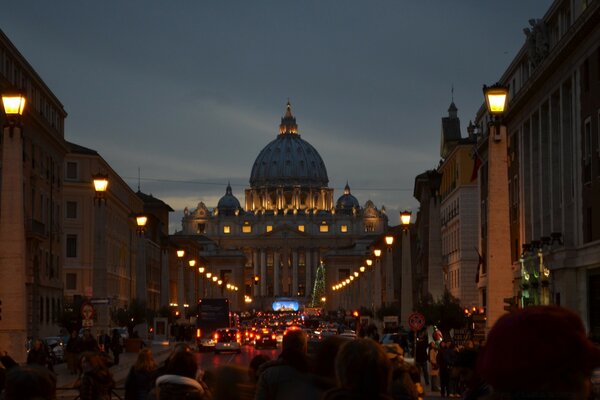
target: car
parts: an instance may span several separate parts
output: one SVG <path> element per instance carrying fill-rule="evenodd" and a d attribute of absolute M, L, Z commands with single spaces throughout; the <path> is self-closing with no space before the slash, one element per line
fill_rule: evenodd
<path fill-rule="evenodd" d="M 58 336 L 54 336 L 50 337 L 45 337 L 41 339 L 45 346 L 48 350 L 50 358 L 53 364 L 57 364 L 63 362 L 64 362 L 65 351 L 65 347 L 62 338 Z"/>
<path fill-rule="evenodd" d="M 213 338 L 215 342 L 214 349 L 214 353 L 217 354 L 228 351 L 232 352 L 241 353 L 241 335 L 238 329 L 234 328 L 224 328 L 216 330 Z"/>
<path fill-rule="evenodd" d="M 277 336 L 272 330 L 264 328 L 259 331 L 255 334 L 255 338 L 254 343 L 256 349 L 263 348 L 277 348 Z"/>

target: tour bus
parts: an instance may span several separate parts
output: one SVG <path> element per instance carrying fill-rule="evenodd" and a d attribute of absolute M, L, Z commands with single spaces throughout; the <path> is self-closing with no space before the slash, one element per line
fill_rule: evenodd
<path fill-rule="evenodd" d="M 205 298 L 199 300 L 197 306 L 196 333 L 196 340 L 199 351 L 214 351 L 216 342 L 215 343 L 214 334 L 218 329 L 231 327 L 231 318 L 229 306 L 229 300 L 224 298 Z"/>

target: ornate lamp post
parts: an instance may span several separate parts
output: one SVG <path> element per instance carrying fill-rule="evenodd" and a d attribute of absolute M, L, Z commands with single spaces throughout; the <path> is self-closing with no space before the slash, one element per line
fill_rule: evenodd
<path fill-rule="evenodd" d="M 108 174 L 99 173 L 92 176 L 94 191 L 94 204 L 98 205 L 94 209 L 94 245 L 93 250 L 94 254 L 93 261 L 93 286 L 92 296 L 97 299 L 105 299 L 108 295 L 107 280 L 108 276 L 107 259 L 107 243 L 106 239 L 107 221 L 107 192 L 109 184 Z M 98 304 L 96 311 L 97 317 L 98 329 L 107 331 L 109 325 L 109 319 L 108 304 Z"/>
<path fill-rule="evenodd" d="M 136 296 L 138 300 L 147 299 L 147 280 L 146 257 L 145 229 L 148 219 L 147 215 L 139 214 L 135 216 L 136 224 L 136 228 L 138 236 L 137 241 L 138 246 L 137 253 L 137 263 L 136 286 Z"/>
<path fill-rule="evenodd" d="M 394 282 L 393 259 L 393 250 L 392 246 L 394 242 L 394 236 L 390 235 L 386 235 L 384 239 L 386 244 L 385 269 L 385 302 L 387 305 L 391 304 L 394 300 Z"/>
<path fill-rule="evenodd" d="M 411 212 L 409 211 L 404 211 L 400 213 L 400 218 L 402 225 L 402 263 L 401 298 L 401 324 L 407 324 L 409 316 L 413 311 L 412 271 L 411 250 L 410 232 Z"/>
<path fill-rule="evenodd" d="M 483 90 L 488 111 L 491 116 L 491 120 L 489 124 L 488 146 L 487 177 L 488 186 L 487 207 L 487 245 L 486 249 L 488 285 L 487 290 L 487 310 L 486 329 L 490 329 L 496 321 L 504 312 L 504 299 L 513 297 L 511 249 L 510 242 L 508 183 L 507 158 L 507 130 L 502 118 L 506 108 L 508 96 L 508 87 L 498 83 L 490 87 L 484 85 Z"/>
<path fill-rule="evenodd" d="M 23 180 L 23 129 L 21 124 L 26 102 L 25 97 L 20 93 L 3 93 L 2 100 L 4 115 L 4 120 L 2 143 L 2 158 L 0 208 L 0 270 L 0 300 L 3 308 L 0 323 L 0 346 L 19 362 L 25 362 L 26 356 L 24 344 L 27 338 L 27 312 L 26 267 L 26 247 Z"/>
<path fill-rule="evenodd" d="M 373 253 L 375 257 L 375 265 L 373 269 L 374 282 L 373 287 L 373 297 L 372 308 L 375 316 L 375 309 L 382 306 L 382 285 L 381 262 L 381 258 L 382 250 L 378 248 L 374 249 Z"/>
<path fill-rule="evenodd" d="M 181 249 L 176 250 L 177 260 L 178 279 L 177 290 L 177 301 L 180 314 L 184 311 L 182 306 L 185 302 L 184 295 L 184 275 L 183 258 L 185 255 L 185 250 Z"/>

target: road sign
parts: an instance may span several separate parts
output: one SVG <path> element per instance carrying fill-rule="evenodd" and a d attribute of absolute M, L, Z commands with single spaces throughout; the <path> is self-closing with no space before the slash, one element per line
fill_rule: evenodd
<path fill-rule="evenodd" d="M 410 314 L 408 319 L 408 323 L 411 329 L 412 330 L 416 332 L 417 331 L 421 330 L 425 325 L 425 319 L 424 315 L 418 312 L 415 312 Z"/>

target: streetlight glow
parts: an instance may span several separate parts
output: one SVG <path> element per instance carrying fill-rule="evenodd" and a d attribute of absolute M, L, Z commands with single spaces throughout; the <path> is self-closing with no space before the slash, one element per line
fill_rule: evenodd
<path fill-rule="evenodd" d="M 386 236 L 385 239 L 386 244 L 389 246 L 391 246 L 392 245 L 394 241 L 394 237 L 392 236 Z"/>
<path fill-rule="evenodd" d="M 497 83 L 489 87 L 485 85 L 483 86 L 483 90 L 486 102 L 488 112 L 494 116 L 499 116 L 503 114 L 506 108 L 508 97 L 508 86 L 501 85 L 500 83 Z"/>
<path fill-rule="evenodd" d="M 24 111 L 26 99 L 22 94 L 18 93 L 8 93 L 2 95 L 2 100 L 5 114 L 9 117 L 21 116 Z"/>
<path fill-rule="evenodd" d="M 183 250 L 177 250 L 176 253 L 178 258 L 180 258 L 184 257 L 185 253 L 185 251 Z"/>
<path fill-rule="evenodd" d="M 375 257 L 380 257 L 381 255 L 381 249 L 375 249 L 374 252 Z"/>
<path fill-rule="evenodd" d="M 401 222 L 403 226 L 407 226 L 410 224 L 411 220 L 411 211 L 402 211 L 400 214 L 400 216 Z"/>
<path fill-rule="evenodd" d="M 190 267 L 195 267 L 196 264 L 196 260 L 194 259 L 192 259 L 188 261 Z"/>
<path fill-rule="evenodd" d="M 205 271 L 205 267 L 202 266 L 198 268 L 198 272 L 201 274 L 203 274 Z"/>
<path fill-rule="evenodd" d="M 141 228 L 145 227 L 146 223 L 147 223 L 148 217 L 144 215 L 140 215 L 136 216 L 136 223 L 139 228 Z"/>

